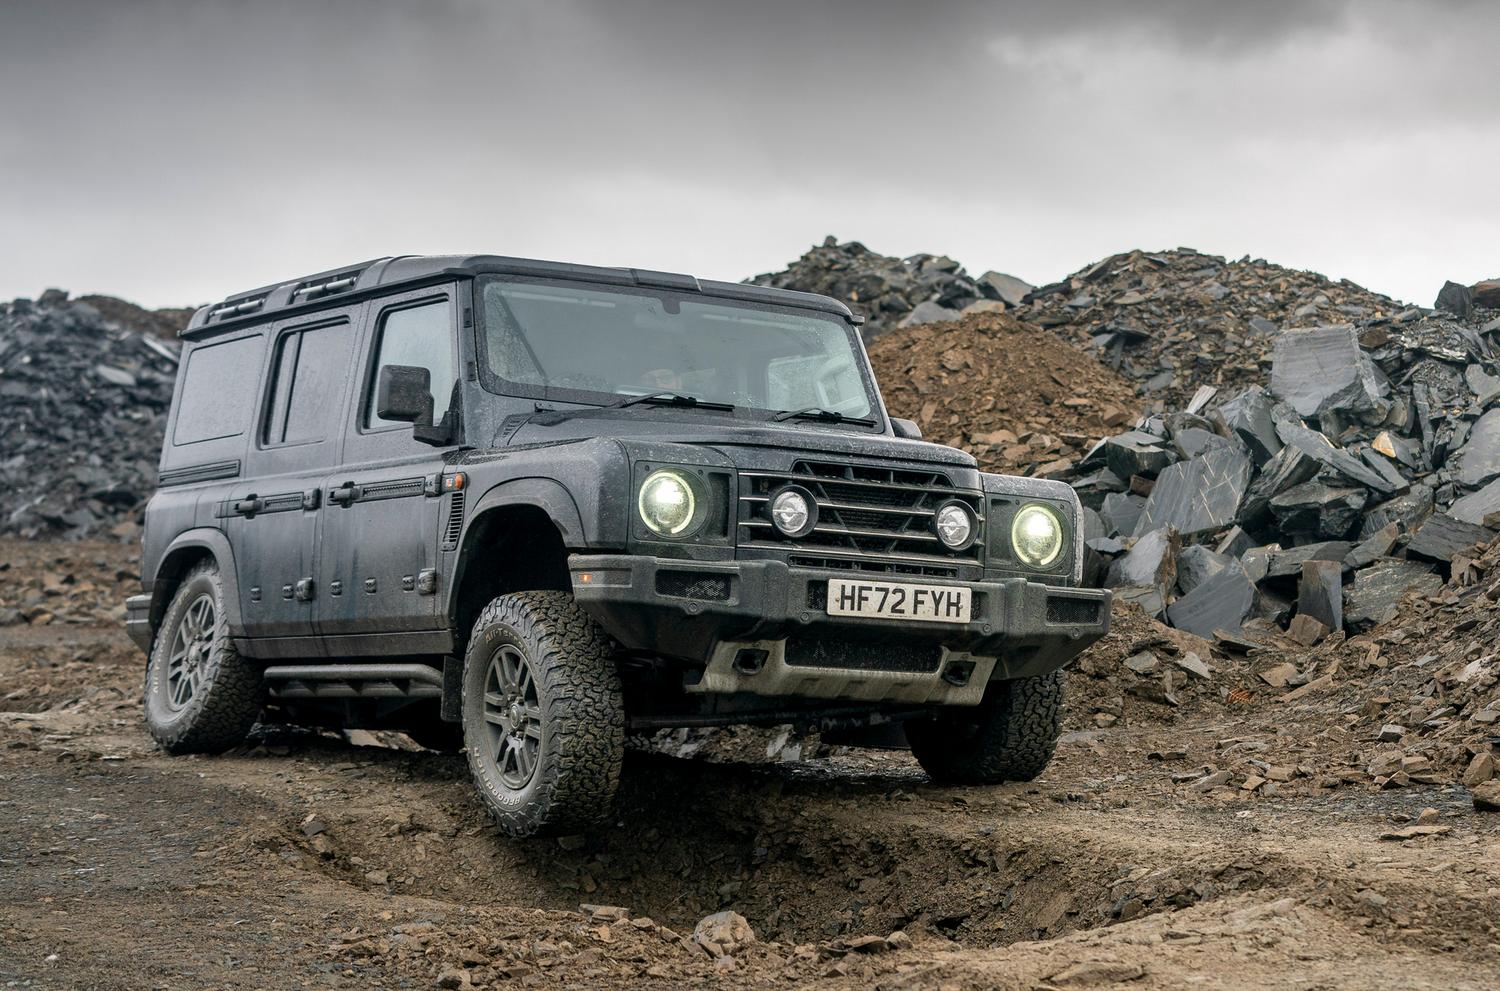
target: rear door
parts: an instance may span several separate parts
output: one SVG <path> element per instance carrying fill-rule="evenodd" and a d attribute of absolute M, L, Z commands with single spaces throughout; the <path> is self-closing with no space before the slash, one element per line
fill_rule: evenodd
<path fill-rule="evenodd" d="M 261 638 L 308 637 L 315 633 L 316 600 L 323 592 L 317 579 L 322 481 L 337 463 L 345 396 L 350 384 L 356 339 L 350 310 L 309 320 L 280 322 L 273 330 L 271 367 L 264 389 L 244 481 L 239 482 L 221 508 L 236 556 L 246 636 Z M 287 645 L 292 655 L 312 656 L 322 653 L 308 642 Z"/>
<path fill-rule="evenodd" d="M 380 635 L 441 630 L 443 597 L 437 594 L 439 497 L 445 450 L 414 440 L 411 423 L 382 420 L 375 412 L 375 385 L 382 366 L 410 365 L 428 368 L 437 422 L 455 399 L 459 363 L 455 287 L 447 284 L 386 298 L 368 304 L 360 367 L 360 385 L 345 439 L 343 465 L 326 478 L 320 575 L 328 594 L 319 598 L 319 630 L 324 636 L 350 639 L 329 641 L 330 653 L 385 653 Z M 402 643 L 391 648 L 426 649 Z"/>

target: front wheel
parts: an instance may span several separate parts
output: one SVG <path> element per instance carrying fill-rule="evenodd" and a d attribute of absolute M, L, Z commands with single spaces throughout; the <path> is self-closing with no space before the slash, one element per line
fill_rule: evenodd
<path fill-rule="evenodd" d="M 464 658 L 462 724 L 465 750 L 476 787 L 500 828 L 514 837 L 570 834 L 597 823 L 608 815 L 623 761 L 625 718 L 623 696 L 610 639 L 565 591 L 528 591 L 495 598 L 477 618 Z"/>
<path fill-rule="evenodd" d="M 906 722 L 906 734 L 915 758 L 935 782 L 954 784 L 996 784 L 1008 781 L 1031 781 L 1043 771 L 1053 756 L 1061 725 L 1064 673 L 1060 670 L 1048 675 L 991 683 L 981 704 L 971 709 L 943 709 L 927 717 Z"/>

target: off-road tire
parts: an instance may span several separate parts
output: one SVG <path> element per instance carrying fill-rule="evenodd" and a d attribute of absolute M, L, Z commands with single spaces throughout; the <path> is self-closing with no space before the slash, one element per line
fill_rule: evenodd
<path fill-rule="evenodd" d="M 611 640 L 565 591 L 529 591 L 498 596 L 477 617 L 464 657 L 462 721 L 466 754 L 476 788 L 501 830 L 514 837 L 565 835 L 582 831 L 607 817 L 619 781 L 624 749 L 624 701 Z M 499 725 L 486 719 L 486 690 L 493 664 L 507 645 L 520 651 L 531 670 L 541 735 L 529 780 L 517 788 L 506 783 L 494 754 Z"/>
<path fill-rule="evenodd" d="M 916 759 L 936 783 L 971 785 L 1034 780 L 1045 768 L 1053 756 L 1061 725 L 1064 673 L 1059 671 L 1048 675 L 991 683 L 981 704 L 973 709 L 944 708 L 927 718 L 915 718 L 906 723 L 906 735 Z"/>
<path fill-rule="evenodd" d="M 152 737 L 170 754 L 219 752 L 242 743 L 262 710 L 262 678 L 259 668 L 240 656 L 229 635 L 223 582 L 216 563 L 208 559 L 194 567 L 180 583 L 156 631 L 146 670 L 144 697 L 145 718 Z M 206 597 L 212 604 L 212 620 L 204 623 L 198 665 L 202 669 L 192 695 L 180 704 L 173 699 L 171 660 L 177 635 L 189 610 L 199 606 Z"/>

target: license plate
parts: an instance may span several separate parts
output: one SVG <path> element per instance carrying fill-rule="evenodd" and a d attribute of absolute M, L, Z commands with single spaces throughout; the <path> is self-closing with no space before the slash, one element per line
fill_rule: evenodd
<path fill-rule="evenodd" d="M 956 623 L 968 623 L 971 613 L 971 589 L 963 587 L 829 579 L 827 595 L 827 614 L 835 616 L 852 616 L 896 620 Z"/>

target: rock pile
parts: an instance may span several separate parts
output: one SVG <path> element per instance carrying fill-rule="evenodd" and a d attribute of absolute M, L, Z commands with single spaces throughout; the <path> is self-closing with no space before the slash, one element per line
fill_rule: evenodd
<path fill-rule="evenodd" d="M 1207 637 L 1233 638 L 1250 625 L 1276 624 L 1309 646 L 1336 629 L 1364 629 L 1389 617 L 1408 591 L 1433 592 L 1470 547 L 1488 541 L 1500 525 L 1500 410 L 1491 408 L 1500 391 L 1500 360 L 1492 336 L 1500 331 L 1500 313 L 1470 305 L 1465 312 L 1407 310 L 1385 319 L 1280 331 L 1270 341 L 1269 389 L 1253 384 L 1227 395 L 1205 384 L 1180 411 L 1145 416 L 1130 430 L 1108 437 L 1065 472 L 1092 512 L 1087 542 L 1097 577 L 1174 626 Z"/>
<path fill-rule="evenodd" d="M 868 320 L 862 332 L 868 341 L 895 327 L 957 319 L 961 313 L 1004 309 L 1018 305 L 1032 286 L 1018 278 L 991 271 L 977 277 L 969 276 L 958 262 L 946 256 L 919 254 L 903 259 L 878 254 L 856 241 L 840 243 L 831 235 L 781 272 L 762 274 L 746 281 L 753 284 L 824 294 L 844 301 Z"/>
<path fill-rule="evenodd" d="M 954 321 L 895 329 L 872 343 L 869 352 L 885 400 L 894 415 L 917 421 L 927 439 L 970 450 L 987 470 L 1045 477 L 1064 471 L 1078 461 L 1096 438 L 1133 421 L 1139 406 L 1130 384 L 1049 332 L 1019 322 L 1004 313 L 980 313 Z"/>
<path fill-rule="evenodd" d="M 1282 330 L 1345 323 L 1361 327 L 1387 325 L 1400 314 L 1410 319 L 1417 312 L 1358 285 L 1247 258 L 1231 261 L 1187 249 L 1158 252 L 1131 251 L 1100 260 L 1062 281 L 1032 290 L 1015 312 L 1019 318 L 1046 327 L 1093 353 L 1105 364 L 1137 384 L 1139 394 L 1167 409 L 1182 406 L 1200 385 L 1216 386 L 1225 394 L 1245 385 L 1263 383 L 1270 366 L 1274 342 Z"/>
<path fill-rule="evenodd" d="M 138 534 L 137 513 L 154 489 L 163 424 L 174 386 L 179 347 L 156 336 L 122 328 L 88 303 L 69 300 L 61 290 L 49 290 L 36 300 L 20 299 L 0 306 L 0 519 L 0 535 L 73 538 L 101 536 L 129 539 Z"/>

